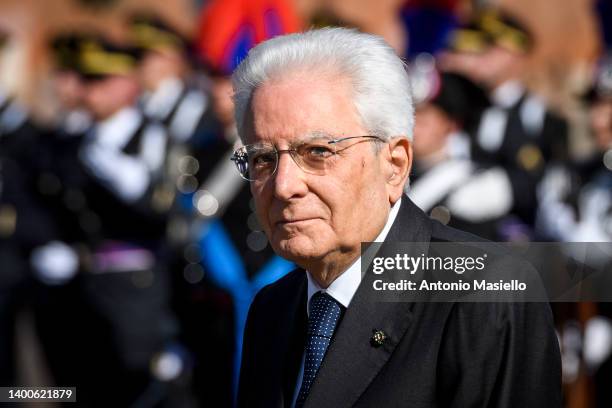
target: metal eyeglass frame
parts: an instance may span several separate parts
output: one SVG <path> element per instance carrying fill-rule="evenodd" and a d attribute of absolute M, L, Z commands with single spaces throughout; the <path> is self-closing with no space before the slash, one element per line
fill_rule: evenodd
<path fill-rule="evenodd" d="M 254 179 L 248 178 L 248 167 L 245 171 L 241 170 L 241 166 L 248 166 L 248 159 L 246 150 L 249 145 L 245 145 L 235 150 L 230 160 L 234 162 L 239 173 L 242 178 L 248 181 L 256 181 L 259 179 Z M 304 171 L 311 174 L 307 169 L 304 169 L 294 155 L 299 155 L 297 148 L 285 149 L 281 149 L 281 150 L 274 148 L 274 152 L 276 153 L 276 157 L 274 169 L 269 173 L 268 177 L 274 175 L 278 168 L 279 159 L 281 153 L 289 153 L 292 158 L 298 167 Z M 361 135 L 359 136 L 352 136 L 336 139 L 332 139 L 327 142 L 330 145 L 334 145 L 347 140 L 362 138 L 367 138 L 373 141 L 387 142 L 379 136 L 373 135 Z M 334 155 L 357 144 L 356 143 L 339 150 L 333 152 Z M 308 141 L 300 145 L 309 145 Z"/>

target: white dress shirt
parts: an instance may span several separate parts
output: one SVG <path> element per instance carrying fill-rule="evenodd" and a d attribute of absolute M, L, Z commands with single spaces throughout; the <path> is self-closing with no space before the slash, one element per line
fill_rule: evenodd
<path fill-rule="evenodd" d="M 309 313 L 309 301 L 314 294 L 320 291 L 328 294 L 347 309 L 357 290 L 362 278 L 361 271 L 361 257 L 358 257 L 349 267 L 346 271 L 341 274 L 326 288 L 321 288 L 313 278 L 310 272 L 306 271 L 308 283 L 307 294 L 307 313 Z M 392 207 L 385 225 L 373 242 L 384 242 L 397 216 L 401 203 L 401 197 Z M 303 377 L 305 352 L 302 357 L 302 362 L 295 388 L 292 405 L 294 407 L 301 387 Z"/>

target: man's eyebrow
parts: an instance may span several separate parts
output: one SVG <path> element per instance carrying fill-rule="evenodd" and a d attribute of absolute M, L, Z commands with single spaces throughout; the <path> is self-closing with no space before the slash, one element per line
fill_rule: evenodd
<path fill-rule="evenodd" d="M 338 137 L 333 135 L 328 132 L 320 130 L 315 130 L 307 133 L 295 140 L 288 143 L 291 145 L 306 143 L 312 142 L 312 141 L 323 138 L 328 139 L 334 139 Z M 247 144 L 250 145 L 257 145 L 261 144 L 268 145 L 275 145 L 269 138 L 261 138 L 258 142 Z"/>
<path fill-rule="evenodd" d="M 302 137 L 300 139 L 301 142 L 309 142 L 318 139 L 324 138 L 328 139 L 332 139 L 336 137 L 327 132 L 319 130 L 309 132 Z"/>

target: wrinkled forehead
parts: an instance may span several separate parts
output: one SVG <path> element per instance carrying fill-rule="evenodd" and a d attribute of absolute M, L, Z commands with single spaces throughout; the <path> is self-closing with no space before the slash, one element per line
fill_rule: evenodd
<path fill-rule="evenodd" d="M 277 144 L 288 144 L 320 138 L 335 138 L 354 133 L 362 129 L 360 120 L 354 105 L 350 84 L 340 77 L 317 76 L 312 73 L 299 73 L 268 81 L 254 91 L 246 114 L 243 132 L 243 141 L 248 144 L 265 141 Z"/>

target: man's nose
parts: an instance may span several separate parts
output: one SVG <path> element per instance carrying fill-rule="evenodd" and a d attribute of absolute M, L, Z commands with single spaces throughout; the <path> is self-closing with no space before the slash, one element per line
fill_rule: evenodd
<path fill-rule="evenodd" d="M 277 169 L 271 181 L 275 196 L 279 199 L 286 201 L 292 198 L 300 197 L 306 193 L 307 189 L 305 181 L 306 174 L 304 172 L 296 163 L 289 152 L 279 153 Z"/>

